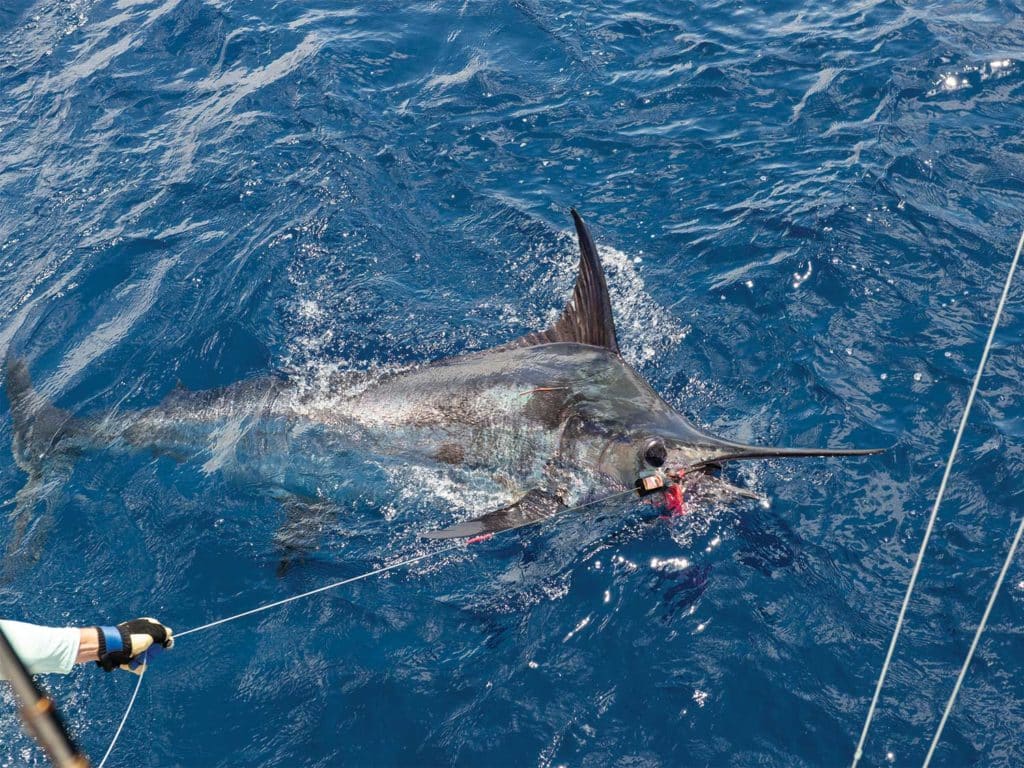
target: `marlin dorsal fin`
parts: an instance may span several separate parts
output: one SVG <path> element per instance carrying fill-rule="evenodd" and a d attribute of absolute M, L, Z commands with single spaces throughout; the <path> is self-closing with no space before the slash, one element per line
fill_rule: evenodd
<path fill-rule="evenodd" d="M 580 245 L 580 258 L 578 276 L 572 297 L 558 320 L 547 329 L 529 334 L 508 344 L 506 348 L 526 347 L 557 342 L 572 342 L 605 348 L 617 353 L 619 352 L 608 289 L 596 246 L 586 225 L 577 211 L 571 209 Z"/>

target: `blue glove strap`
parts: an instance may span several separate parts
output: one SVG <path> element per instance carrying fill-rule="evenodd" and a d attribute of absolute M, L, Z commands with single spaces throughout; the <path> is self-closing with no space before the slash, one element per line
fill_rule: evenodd
<path fill-rule="evenodd" d="M 120 652 L 124 650 L 124 646 L 120 632 L 116 627 L 105 626 L 100 628 L 105 640 L 106 653 Z"/>

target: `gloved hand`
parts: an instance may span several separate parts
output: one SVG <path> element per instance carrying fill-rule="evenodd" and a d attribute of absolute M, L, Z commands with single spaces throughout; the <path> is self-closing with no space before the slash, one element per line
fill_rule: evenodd
<path fill-rule="evenodd" d="M 140 618 L 119 624 L 115 627 L 97 627 L 99 635 L 99 655 L 97 664 L 108 672 L 117 667 L 139 674 L 151 658 L 163 650 L 173 648 L 173 631 L 151 618 Z"/>

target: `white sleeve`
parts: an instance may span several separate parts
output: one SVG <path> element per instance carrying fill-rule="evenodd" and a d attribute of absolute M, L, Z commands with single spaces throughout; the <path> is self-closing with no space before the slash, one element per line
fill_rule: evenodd
<path fill-rule="evenodd" d="M 0 626 L 18 655 L 31 674 L 56 673 L 67 674 L 73 667 L 79 651 L 80 631 L 76 628 L 53 628 L 12 621 L 0 620 Z"/>

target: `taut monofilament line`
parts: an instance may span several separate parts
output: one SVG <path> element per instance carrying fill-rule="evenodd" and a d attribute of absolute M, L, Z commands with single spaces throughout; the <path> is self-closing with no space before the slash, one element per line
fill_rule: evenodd
<path fill-rule="evenodd" d="M 344 579 L 282 599 L 275 601 L 174 634 L 175 640 L 229 623 L 350 584 L 379 575 L 460 549 L 464 549 L 474 542 L 471 538 L 469 542 L 459 542 L 389 564 L 355 576 Z M 103 767 L 117 743 L 137 698 L 146 667 L 143 665 L 133 693 L 118 727 L 99 766 Z M 629 489 L 578 506 L 569 511 L 575 511 L 635 493 L 635 489 Z M 477 539 L 481 541 L 492 538 L 493 534 Z M 520 527 L 537 524 L 545 521 L 536 521 Z M 499 533 L 506 533 L 513 529 L 508 529 Z"/>

